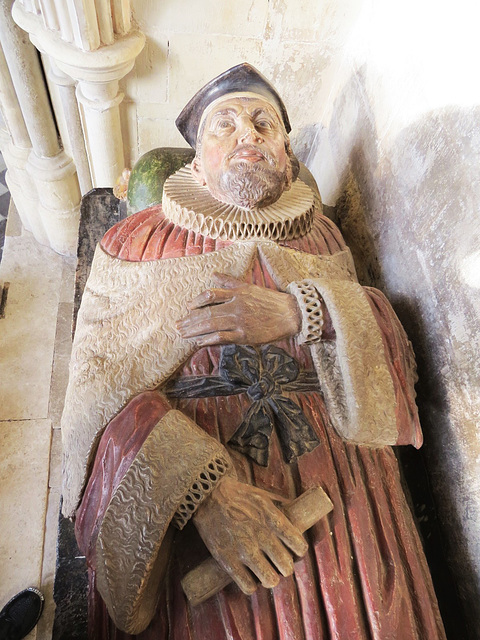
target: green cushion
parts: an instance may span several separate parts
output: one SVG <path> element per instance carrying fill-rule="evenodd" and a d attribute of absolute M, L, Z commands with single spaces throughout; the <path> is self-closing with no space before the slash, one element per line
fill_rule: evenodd
<path fill-rule="evenodd" d="M 161 203 L 164 183 L 167 178 L 183 166 L 192 161 L 195 154 L 195 150 L 188 148 L 156 148 L 142 155 L 133 168 L 128 184 L 127 199 L 127 210 L 130 215 L 155 204 Z"/>

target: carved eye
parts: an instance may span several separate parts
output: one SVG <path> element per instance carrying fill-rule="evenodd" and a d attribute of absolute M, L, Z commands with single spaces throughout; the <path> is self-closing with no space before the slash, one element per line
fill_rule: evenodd
<path fill-rule="evenodd" d="M 271 128 L 272 126 L 270 121 L 266 120 L 261 120 L 257 121 L 257 127 L 262 128 Z"/>
<path fill-rule="evenodd" d="M 216 125 L 216 129 L 221 131 L 225 131 L 233 128 L 234 126 L 231 120 L 219 120 Z"/>

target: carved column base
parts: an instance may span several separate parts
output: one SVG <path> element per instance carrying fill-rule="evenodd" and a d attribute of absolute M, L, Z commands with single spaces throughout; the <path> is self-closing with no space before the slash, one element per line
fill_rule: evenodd
<path fill-rule="evenodd" d="M 2 131 L 0 135 L 0 146 L 7 168 L 6 181 L 23 226 L 26 230 L 31 232 L 40 244 L 50 245 L 42 222 L 37 213 L 39 204 L 36 186 L 26 169 L 31 148 L 22 148 L 14 145 L 6 132 Z"/>
<path fill-rule="evenodd" d="M 75 167 L 71 159 L 62 151 L 55 156 L 46 158 L 39 157 L 32 151 L 29 156 L 26 169 L 35 184 L 38 197 L 38 215 L 43 225 L 47 240 L 46 244 L 59 253 L 66 255 L 76 255 L 78 226 L 79 221 L 81 197 Z"/>

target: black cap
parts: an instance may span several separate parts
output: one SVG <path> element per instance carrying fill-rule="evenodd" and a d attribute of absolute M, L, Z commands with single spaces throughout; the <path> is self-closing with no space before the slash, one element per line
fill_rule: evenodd
<path fill-rule="evenodd" d="M 287 133 L 291 132 L 291 127 L 285 105 L 274 87 L 264 76 L 248 63 L 242 63 L 224 72 L 212 80 L 196 93 L 184 108 L 176 120 L 176 126 L 187 142 L 194 148 L 196 147 L 197 135 L 203 112 L 213 101 L 224 95 L 239 92 L 249 92 L 259 94 L 275 105 L 282 119 Z"/>

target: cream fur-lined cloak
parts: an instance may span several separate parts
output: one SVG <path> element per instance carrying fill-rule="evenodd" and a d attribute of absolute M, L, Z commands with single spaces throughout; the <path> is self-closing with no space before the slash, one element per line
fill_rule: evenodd
<path fill-rule="evenodd" d="M 127 262 L 110 256 L 97 247 L 78 318 L 70 368 L 70 375 L 62 423 L 64 454 L 63 513 L 72 516 L 79 502 L 100 436 L 111 419 L 139 392 L 161 386 L 195 350 L 194 341 L 182 339 L 175 328 L 175 322 L 185 315 L 187 303 L 204 290 L 214 286 L 212 274 L 218 271 L 241 279 L 248 271 L 258 252 L 279 289 L 285 291 L 291 283 L 307 279 L 324 299 L 336 333 L 336 341 L 311 344 L 312 354 L 331 419 L 339 435 L 356 443 L 377 446 L 396 443 L 397 436 L 395 391 L 385 356 L 381 333 L 362 287 L 357 283 L 349 249 L 330 256 L 316 256 L 280 246 L 270 239 L 258 239 L 259 234 L 269 236 L 269 226 L 263 223 L 262 233 L 254 233 L 255 239 L 240 239 L 223 249 L 206 254 L 148 262 Z"/>

